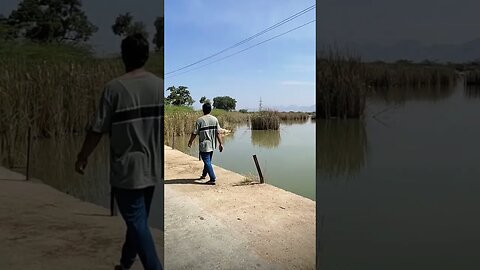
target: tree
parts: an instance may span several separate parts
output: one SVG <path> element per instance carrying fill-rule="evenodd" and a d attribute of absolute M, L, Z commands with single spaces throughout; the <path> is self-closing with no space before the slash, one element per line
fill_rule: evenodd
<path fill-rule="evenodd" d="M 213 100 L 213 107 L 219 109 L 227 110 L 228 111 L 235 110 L 236 104 L 236 100 L 228 96 L 221 96 L 219 97 L 215 97 Z"/>
<path fill-rule="evenodd" d="M 66 41 L 75 42 L 86 41 L 99 29 L 89 21 L 85 13 L 81 8 L 81 0 L 24 0 L 19 3 L 18 9 L 12 11 L 8 18 L 7 23 L 12 29 L 12 36 L 15 38 L 25 38 L 33 41 L 46 42 L 68 42 Z"/>
<path fill-rule="evenodd" d="M 183 86 L 179 86 L 177 89 L 175 86 L 172 86 L 166 89 L 171 92 L 170 93 L 169 95 L 165 100 L 167 104 L 178 106 L 191 106 L 194 102 L 187 87 Z"/>
<path fill-rule="evenodd" d="M 146 39 L 149 36 L 144 23 L 139 21 L 135 22 L 133 22 L 133 17 L 128 11 L 127 13 L 118 15 L 115 20 L 115 22 L 111 27 L 114 34 L 120 36 L 124 37 L 133 34 L 138 34 L 136 33 L 142 34 Z"/>
<path fill-rule="evenodd" d="M 153 42 L 157 51 L 163 51 L 164 45 L 164 17 L 157 17 L 154 23 L 154 24 L 156 31 L 155 36 L 154 34 Z"/>
<path fill-rule="evenodd" d="M 205 96 L 201 97 L 199 101 L 201 104 L 205 103 L 206 99 L 207 100 Z"/>

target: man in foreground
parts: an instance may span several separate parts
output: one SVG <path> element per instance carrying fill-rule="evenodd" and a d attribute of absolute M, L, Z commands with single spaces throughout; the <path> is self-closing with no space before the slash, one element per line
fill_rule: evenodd
<path fill-rule="evenodd" d="M 203 184 L 216 185 L 216 177 L 211 163 L 213 155 L 213 152 L 216 148 L 216 144 L 218 140 L 219 146 L 219 151 L 222 152 L 223 150 L 223 144 L 222 139 L 220 135 L 220 126 L 217 118 L 211 115 L 210 114 L 212 108 L 210 103 L 204 103 L 202 107 L 204 115 L 197 119 L 195 126 L 188 143 L 188 147 L 191 147 L 192 144 L 197 135 L 199 136 L 199 147 L 200 155 L 204 163 L 203 171 L 200 179 L 205 179 L 208 173 L 210 180 Z"/>
<path fill-rule="evenodd" d="M 161 115 L 163 103 L 163 80 L 143 69 L 149 55 L 149 43 L 140 33 L 125 38 L 121 43 L 122 58 L 125 65 L 126 74 L 107 83 L 101 97 L 99 106 L 76 162 L 75 166 L 78 173 L 83 174 L 89 157 L 99 142 L 103 134 L 110 133 L 110 181 L 119 210 L 127 226 L 126 238 L 122 250 L 120 265 L 115 266 L 115 270 L 130 269 L 138 253 L 144 269 L 157 270 L 162 269 L 148 224 L 149 211 L 156 183 L 162 182 L 163 156 L 162 158 L 163 136 L 161 129 Z"/>

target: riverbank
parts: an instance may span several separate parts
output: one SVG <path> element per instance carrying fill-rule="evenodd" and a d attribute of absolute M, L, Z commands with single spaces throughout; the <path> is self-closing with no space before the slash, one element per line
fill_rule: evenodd
<path fill-rule="evenodd" d="M 0 167 L 0 243 L 0 269 L 14 270 L 19 269 L 52 269 L 56 270 L 71 269 L 106 269 L 110 270 L 118 263 L 125 232 L 125 225 L 120 216 L 111 217 L 108 209 L 74 198 L 37 181 L 26 181 L 24 176 Z M 152 228 L 157 244 L 159 254 L 161 254 L 163 232 Z M 133 269 L 142 269 L 140 262 L 137 258 Z"/>
<path fill-rule="evenodd" d="M 311 200 L 267 184 L 244 185 L 245 176 L 214 166 L 218 181 L 217 186 L 205 186 L 194 182 L 198 177 L 203 165 L 198 159 L 166 146 L 165 147 L 165 267 L 175 266 L 185 270 L 196 265 L 195 269 L 315 269 L 315 202 Z M 221 158 L 221 154 L 216 153 L 217 158 Z"/>

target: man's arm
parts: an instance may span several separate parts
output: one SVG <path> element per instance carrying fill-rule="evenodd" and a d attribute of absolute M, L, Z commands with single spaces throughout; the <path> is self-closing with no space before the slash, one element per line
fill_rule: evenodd
<path fill-rule="evenodd" d="M 197 135 L 193 133 L 192 133 L 189 140 L 188 145 L 188 147 L 192 147 L 191 146 Z"/>
<path fill-rule="evenodd" d="M 196 123 L 195 123 L 193 131 L 191 135 L 188 143 L 188 147 L 192 147 L 191 146 L 196 137 L 199 132 L 199 128 L 198 119 Z"/>
<path fill-rule="evenodd" d="M 217 135 L 216 137 L 218 141 L 219 145 L 219 151 L 222 152 L 223 150 L 223 140 L 220 132 L 218 131 L 217 130 Z"/>
<path fill-rule="evenodd" d="M 83 175 L 84 174 L 84 170 L 88 162 L 88 159 L 91 154 L 94 150 L 100 141 L 102 137 L 102 135 L 104 134 L 91 131 L 89 131 L 86 136 L 82 147 L 81 150 L 77 156 L 77 160 L 75 164 L 75 168 L 77 172 Z"/>
<path fill-rule="evenodd" d="M 94 118 L 88 130 L 81 150 L 77 156 L 77 160 L 75 164 L 75 170 L 79 173 L 83 175 L 88 162 L 88 158 L 94 150 L 100 141 L 103 134 L 110 131 L 111 125 L 111 119 L 114 109 L 110 102 L 110 95 L 107 87 L 103 92 L 100 100 L 99 105 Z"/>

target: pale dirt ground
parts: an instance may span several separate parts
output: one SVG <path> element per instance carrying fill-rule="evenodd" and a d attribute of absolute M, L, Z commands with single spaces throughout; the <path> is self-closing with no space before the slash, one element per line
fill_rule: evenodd
<path fill-rule="evenodd" d="M 311 200 L 267 184 L 243 185 L 237 186 L 246 178 L 242 175 L 214 166 L 218 181 L 216 186 L 197 185 L 194 181 L 200 175 L 203 163 L 195 158 L 165 146 L 165 263 L 166 269 L 175 269 L 168 266 L 185 267 L 193 266 L 195 262 L 209 261 L 208 267 L 194 269 L 315 269 L 315 202 Z M 214 158 L 221 158 L 221 153 L 216 152 Z"/>
<path fill-rule="evenodd" d="M 269 185 L 249 185 L 237 186 L 245 177 L 215 166 L 219 183 L 215 186 L 198 185 L 193 182 L 202 168 L 202 163 L 197 159 L 172 149 L 165 148 L 166 169 L 165 202 L 165 270 L 185 269 L 315 269 L 315 202 Z M 14 270 L 19 269 L 112 269 L 118 260 L 125 231 L 123 220 L 119 217 L 110 217 L 108 209 L 81 201 L 43 184 L 33 181 L 25 182 L 23 176 L 0 167 L 0 201 L 0 269 Z M 162 232 L 152 228 L 158 250 L 161 255 Z M 138 259 L 133 269 L 142 269 Z M 221 154 L 216 154 L 216 158 L 221 158 Z"/>
<path fill-rule="evenodd" d="M 89 203 L 81 201 L 41 183 L 23 180 L 25 176 L 0 168 L 0 270 L 27 270 L 31 269 L 60 270 L 70 269 L 75 270 L 107 269 L 112 270 L 119 260 L 121 247 L 124 238 L 125 226 L 121 217 L 111 217 L 108 209 Z M 159 230 L 153 229 L 152 232 L 156 238 L 157 252 L 161 254 L 163 233 Z M 142 269 L 140 262 L 137 258 L 133 269 Z"/>

